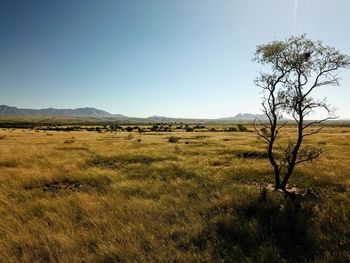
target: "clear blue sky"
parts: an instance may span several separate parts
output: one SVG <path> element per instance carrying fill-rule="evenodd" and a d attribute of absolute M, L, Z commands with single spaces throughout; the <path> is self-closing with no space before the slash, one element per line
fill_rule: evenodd
<path fill-rule="evenodd" d="M 58 108 L 95 107 L 114 113 L 143 117 L 153 115 L 205 118 L 232 116 L 240 112 L 260 113 L 260 90 L 254 86 L 253 81 L 259 68 L 252 60 L 256 45 L 275 40 L 285 39 L 292 35 L 306 33 L 309 38 L 322 40 L 326 44 L 333 46 L 350 55 L 350 0 L 344 0 L 166 0 L 61 0 L 57 1 L 41 0 L 34 1 L 0 0 L 0 104 L 31 108 L 53 107 Z M 350 118 L 350 71 L 343 71 L 341 75 L 343 79 L 342 86 L 337 88 L 330 87 L 317 93 L 321 96 L 326 95 L 331 103 L 338 108 L 338 115 L 343 118 Z"/>

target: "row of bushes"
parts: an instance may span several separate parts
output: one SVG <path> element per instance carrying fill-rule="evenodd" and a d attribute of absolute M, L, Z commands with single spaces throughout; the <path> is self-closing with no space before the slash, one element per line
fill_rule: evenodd
<path fill-rule="evenodd" d="M 243 132 L 248 131 L 247 127 L 241 124 L 238 124 L 237 127 L 228 127 L 223 129 L 211 128 L 207 128 L 203 125 L 192 125 L 194 126 L 187 125 L 183 125 L 172 127 L 172 125 L 160 125 L 154 124 L 153 126 L 149 127 L 129 126 L 125 127 L 117 125 L 111 125 L 107 126 L 107 125 L 93 127 L 75 126 L 77 125 L 71 126 L 44 126 L 30 127 L 31 129 L 49 131 L 64 131 L 68 132 L 73 131 L 84 131 L 82 130 L 91 131 L 101 132 L 116 131 L 124 131 L 131 132 L 135 131 L 140 133 L 152 131 L 153 132 L 170 132 L 176 130 L 183 130 L 187 132 L 203 131 L 218 132 L 238 132 L 236 131 Z"/>

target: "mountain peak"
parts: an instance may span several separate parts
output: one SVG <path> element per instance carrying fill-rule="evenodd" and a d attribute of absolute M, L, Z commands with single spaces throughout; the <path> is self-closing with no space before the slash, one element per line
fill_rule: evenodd
<path fill-rule="evenodd" d="M 233 117 L 218 118 L 220 119 L 218 120 L 223 120 L 228 121 L 233 120 L 231 121 L 240 120 L 253 120 L 257 118 L 260 119 L 265 119 L 267 118 L 266 115 L 262 114 L 243 113 L 242 113 L 239 113 Z"/>
<path fill-rule="evenodd" d="M 94 108 L 89 107 L 72 109 L 57 109 L 53 108 L 39 109 L 26 109 L 20 108 L 4 105 L 0 105 L 0 116 L 43 116 L 66 117 L 109 117 L 113 116 L 111 113 L 101 110 Z"/>

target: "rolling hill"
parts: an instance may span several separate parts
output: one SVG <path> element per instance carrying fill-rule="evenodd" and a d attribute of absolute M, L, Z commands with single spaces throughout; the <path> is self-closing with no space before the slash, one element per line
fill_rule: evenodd
<path fill-rule="evenodd" d="M 5 117 L 27 116 L 50 117 L 69 117 L 78 118 L 82 117 L 89 118 L 107 118 L 111 120 L 131 122 L 175 122 L 194 123 L 198 122 L 203 123 L 211 122 L 216 123 L 224 123 L 238 121 L 251 121 L 257 118 L 263 119 L 267 118 L 263 115 L 247 113 L 242 114 L 240 113 L 232 117 L 219 118 L 215 119 L 207 119 L 185 118 L 176 118 L 160 116 L 156 116 L 156 115 L 145 118 L 138 118 L 130 117 L 120 114 L 113 114 L 106 111 L 90 107 L 71 109 L 57 109 L 53 108 L 39 109 L 31 109 L 19 108 L 11 106 L 4 105 L 0 105 L 0 116 Z"/>

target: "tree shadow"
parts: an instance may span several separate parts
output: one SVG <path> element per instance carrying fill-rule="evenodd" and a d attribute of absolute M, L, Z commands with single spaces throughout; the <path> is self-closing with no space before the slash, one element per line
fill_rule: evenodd
<path fill-rule="evenodd" d="M 193 244 L 199 248 L 209 247 L 208 243 L 213 245 L 213 255 L 218 261 L 229 262 L 244 262 L 248 261 L 259 262 L 299 262 L 312 261 L 318 246 L 317 238 L 314 232 L 312 205 L 301 197 L 289 197 L 285 198 L 282 196 L 275 197 L 280 193 L 270 193 L 262 192 L 259 198 L 248 201 L 233 208 L 234 212 L 231 214 L 219 215 L 213 220 L 208 225 L 204 232 L 200 234 Z"/>

